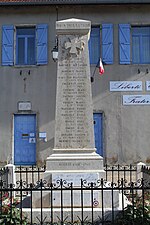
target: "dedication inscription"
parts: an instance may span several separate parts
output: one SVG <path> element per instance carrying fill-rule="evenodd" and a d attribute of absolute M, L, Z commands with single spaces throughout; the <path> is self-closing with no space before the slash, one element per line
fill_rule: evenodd
<path fill-rule="evenodd" d="M 59 149 L 63 148 L 68 149 L 73 149 L 94 148 L 94 140 L 93 123 L 92 119 L 93 117 L 92 102 L 91 91 L 89 62 L 88 55 L 88 33 L 90 26 L 88 21 L 89 26 L 87 30 L 87 23 L 84 28 L 82 25 L 81 34 L 79 29 L 76 35 L 72 35 L 70 30 L 68 28 L 68 34 L 60 34 L 59 37 L 59 50 L 57 84 L 56 111 L 56 124 L 55 145 L 55 149 Z M 60 21 L 59 23 L 59 29 L 61 29 Z M 77 27 L 79 28 L 78 21 L 77 23 Z M 86 32 L 83 34 L 84 30 Z M 63 24 L 62 27 L 63 30 Z"/>

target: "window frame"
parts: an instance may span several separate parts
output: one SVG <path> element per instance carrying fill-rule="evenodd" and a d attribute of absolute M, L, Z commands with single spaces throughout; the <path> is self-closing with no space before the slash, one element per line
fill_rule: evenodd
<path fill-rule="evenodd" d="M 36 65 L 37 59 L 37 46 L 36 48 L 37 42 L 37 40 L 36 25 L 34 24 L 21 25 L 23 24 L 19 25 L 14 25 L 15 30 L 14 33 L 14 46 L 15 44 L 14 49 L 14 65 L 17 66 L 36 66 L 37 64 Z M 34 55 L 35 59 L 34 64 L 28 64 L 27 61 L 24 61 L 27 63 L 21 64 L 20 64 L 17 62 L 18 58 L 18 42 L 17 33 L 17 29 L 20 29 L 18 28 L 22 28 L 26 29 L 30 28 L 34 28 L 35 32 L 34 37 L 34 45 L 35 43 L 34 50 Z M 27 50 L 25 47 L 26 55 L 25 53 L 26 58 L 25 60 L 27 60 Z M 21 35 L 24 36 L 30 36 L 28 35 Z"/>
<path fill-rule="evenodd" d="M 133 63 L 133 44 L 132 31 L 132 27 L 150 27 L 150 24 L 145 24 L 123 23 L 124 24 L 120 23 L 122 24 L 118 24 L 119 41 L 118 45 L 119 49 L 119 64 L 122 65 L 146 65 L 150 64 L 150 62 L 148 64 L 147 62 Z M 149 61 L 150 61 L 150 57 L 149 56 Z"/>
<path fill-rule="evenodd" d="M 2 25 L 2 53 L 1 62 L 2 66 L 10 66 L 19 67 L 17 66 L 23 67 L 30 66 L 47 65 L 48 63 L 48 24 L 42 23 L 38 24 L 30 24 L 25 25 L 20 24 L 20 27 L 25 27 L 25 26 L 29 27 L 31 26 L 35 26 L 36 30 L 36 54 L 35 65 L 16 65 L 16 27 L 19 27 L 19 25 L 7 24 Z"/>
<path fill-rule="evenodd" d="M 132 60 L 131 59 L 132 65 L 142 65 L 146 64 L 144 65 L 150 64 L 150 58 L 149 56 L 149 61 L 145 62 L 144 60 L 144 62 L 141 60 L 143 55 L 143 51 L 142 50 L 139 54 L 139 62 L 133 62 L 133 28 L 139 27 L 140 28 L 145 27 L 149 27 L 150 30 L 150 24 L 135 24 L 137 25 L 131 24 L 131 46 Z M 141 41 L 142 37 L 147 36 L 148 36 L 148 35 L 144 34 L 143 35 L 141 31 L 140 30 L 140 34 L 134 34 L 134 36 L 136 36 L 140 38 L 140 39 L 139 43 L 140 41 L 139 49 L 141 50 L 143 45 L 143 41 Z M 150 35 L 149 33 L 149 46 L 150 44 Z"/>
<path fill-rule="evenodd" d="M 95 31 L 95 36 L 98 40 L 97 44 L 94 46 L 99 46 L 94 48 L 94 49 L 96 48 L 100 50 L 96 53 L 96 57 L 91 57 L 90 52 L 92 40 L 89 44 L 89 51 L 90 65 L 93 66 L 98 66 L 101 57 L 102 62 L 106 65 L 107 64 L 113 64 L 114 62 L 114 25 L 111 23 L 103 23 L 101 24 L 94 24 L 93 23 L 92 28 L 98 28 L 97 34 Z M 96 51 L 92 51 L 93 55 Z"/>

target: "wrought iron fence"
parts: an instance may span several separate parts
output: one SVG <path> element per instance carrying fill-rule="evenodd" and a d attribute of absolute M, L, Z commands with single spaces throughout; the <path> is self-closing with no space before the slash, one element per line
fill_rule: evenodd
<path fill-rule="evenodd" d="M 43 167 L 31 166 L 26 167 L 24 166 L 16 166 L 15 168 L 16 180 L 21 180 L 26 182 L 26 184 L 33 183 L 31 184 L 35 184 L 38 181 L 43 178 L 43 173 L 45 172 L 46 168 L 45 164 Z"/>
<path fill-rule="evenodd" d="M 18 181 L 15 187 L 12 183 L 6 188 L 3 184 L 2 179 L 0 182 L 0 224 L 18 224 L 23 225 L 27 224 L 46 225 L 59 225 L 57 224 L 66 225 L 89 225 L 112 225 L 150 225 L 150 195 L 148 191 L 150 190 L 150 182 L 145 183 L 143 179 L 139 180 L 141 181 L 128 183 L 123 178 L 117 181 L 117 183 L 109 182 L 103 179 L 94 182 L 90 182 L 83 180 L 76 186 L 63 180 L 59 180 L 55 183 L 48 183 L 42 179 L 35 184 L 28 184 L 22 180 Z M 20 192 L 20 196 L 16 200 L 15 196 L 15 191 Z M 22 192 L 29 192 L 28 196 L 24 197 Z"/>
<path fill-rule="evenodd" d="M 136 175 L 137 171 L 137 166 L 135 165 L 125 165 L 123 166 L 118 164 L 116 165 L 107 165 L 107 163 L 104 167 L 105 173 L 106 171 L 105 179 L 108 181 L 112 182 L 116 182 L 122 178 L 128 182 L 135 182 L 137 179 Z M 44 167 L 29 166 L 29 167 L 20 166 L 16 166 L 15 170 L 16 176 L 16 180 L 22 180 L 26 182 L 27 183 L 35 183 L 41 179 L 43 179 L 43 173 L 44 173 L 46 169 L 46 165 L 42 166 Z"/>
<path fill-rule="evenodd" d="M 106 172 L 106 180 L 108 180 L 112 182 L 115 182 L 121 179 L 122 178 L 127 181 L 131 183 L 131 182 L 135 182 L 137 179 L 137 166 L 135 165 L 108 165 L 106 164 L 104 168 L 104 169 Z"/>

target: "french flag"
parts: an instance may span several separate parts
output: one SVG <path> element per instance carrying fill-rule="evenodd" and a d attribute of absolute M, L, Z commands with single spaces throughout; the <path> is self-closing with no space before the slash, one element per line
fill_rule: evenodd
<path fill-rule="evenodd" d="M 101 59 L 100 57 L 99 66 L 99 73 L 100 75 L 104 74 L 104 69 L 103 64 Z"/>

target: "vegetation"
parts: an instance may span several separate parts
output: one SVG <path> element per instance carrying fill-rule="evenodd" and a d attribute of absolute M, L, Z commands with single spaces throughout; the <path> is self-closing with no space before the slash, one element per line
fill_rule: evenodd
<path fill-rule="evenodd" d="M 17 206 L 19 202 L 18 199 L 14 199 L 13 197 L 10 198 L 8 194 L 9 193 L 4 193 L 6 194 L 3 194 L 1 199 L 0 200 L 1 205 L 0 206 L 0 224 L 3 225 L 12 225 L 10 224 L 21 225 L 19 224 L 26 225 L 27 223 L 27 218 L 23 213 L 21 216 L 21 211 Z M 22 220 L 21 218 L 22 216 Z"/>
<path fill-rule="evenodd" d="M 150 223 L 150 194 L 149 192 L 145 193 L 143 197 L 141 196 L 143 195 L 137 195 L 133 198 L 134 197 L 129 197 L 129 201 L 130 200 L 132 204 L 127 206 L 127 207 L 116 216 L 115 225 L 149 225 Z"/>

